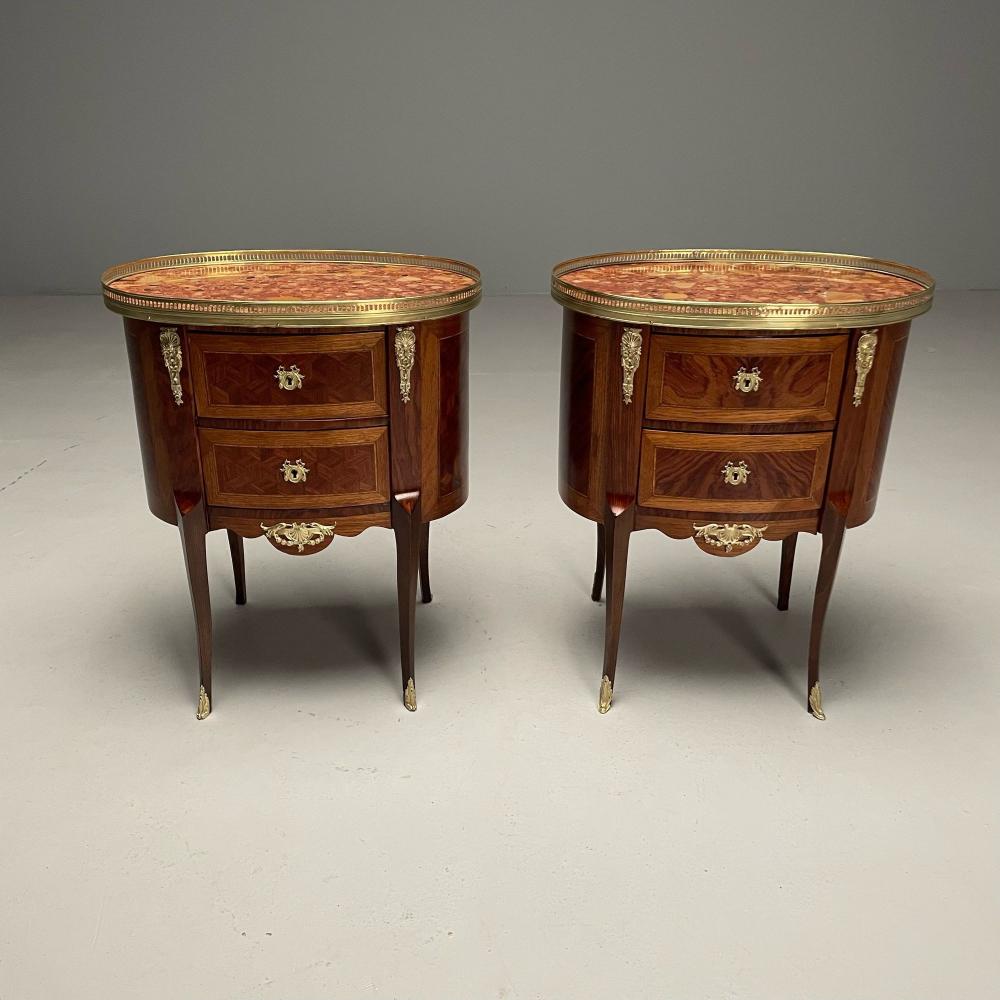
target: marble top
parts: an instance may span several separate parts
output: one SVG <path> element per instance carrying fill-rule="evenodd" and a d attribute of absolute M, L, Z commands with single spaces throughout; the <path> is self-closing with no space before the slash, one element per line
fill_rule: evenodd
<path fill-rule="evenodd" d="M 475 305 L 481 293 L 479 273 L 473 266 L 445 259 L 405 254 L 343 251 L 234 251 L 148 259 L 110 269 L 102 278 L 106 302 L 113 310 L 141 318 L 185 317 L 191 322 L 263 324 L 311 318 L 319 325 L 347 325 L 365 318 L 422 319 L 463 311 Z"/>
<path fill-rule="evenodd" d="M 900 264 L 844 255 L 774 251 L 637 251 L 566 261 L 553 271 L 553 295 L 566 306 L 610 318 L 628 318 L 667 325 L 734 326 L 836 327 L 862 324 L 873 318 L 896 321 L 895 314 L 915 315 L 929 307 L 934 283 L 927 274 Z"/>

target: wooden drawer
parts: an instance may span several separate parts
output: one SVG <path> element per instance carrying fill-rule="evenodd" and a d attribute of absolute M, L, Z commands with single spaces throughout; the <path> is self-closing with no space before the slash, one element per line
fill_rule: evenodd
<path fill-rule="evenodd" d="M 356 418 L 384 416 L 387 411 L 384 337 L 382 331 L 356 334 L 296 336 L 223 335 L 194 333 L 189 336 L 193 385 L 199 416 L 272 420 L 310 418 Z"/>
<path fill-rule="evenodd" d="M 238 431 L 203 428 L 199 433 L 207 498 L 210 504 L 219 506 L 265 508 L 303 508 L 355 506 L 388 502 L 388 430 L 382 427 L 322 432 Z"/>
<path fill-rule="evenodd" d="M 833 436 L 829 433 L 771 434 L 750 435 L 700 434 L 643 430 L 639 481 L 639 502 L 641 506 L 677 510 L 763 512 L 813 510 L 821 506 Z"/>
<path fill-rule="evenodd" d="M 847 335 L 809 337 L 737 338 L 653 335 L 650 353 L 645 414 L 652 419 L 717 423 L 771 423 L 829 421 L 836 419 L 848 341 Z"/>

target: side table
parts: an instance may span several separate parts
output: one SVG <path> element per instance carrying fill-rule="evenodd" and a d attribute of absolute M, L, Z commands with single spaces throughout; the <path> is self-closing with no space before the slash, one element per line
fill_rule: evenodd
<path fill-rule="evenodd" d="M 148 502 L 154 516 L 179 526 L 196 625 L 200 678 L 197 718 L 205 719 L 213 705 L 211 619 L 205 536 L 213 529 L 227 530 L 235 576 L 237 604 L 246 603 L 243 538 L 263 537 L 279 551 L 292 555 L 318 554 L 338 536 L 354 536 L 370 527 L 391 527 L 395 534 L 403 699 L 407 710 L 415 711 L 414 648 L 416 585 L 419 572 L 424 603 L 431 600 L 428 573 L 429 524 L 462 506 L 468 495 L 468 312 L 482 296 L 479 271 L 464 262 L 408 254 L 324 250 L 211 252 L 138 260 L 109 269 L 101 278 L 106 306 L 123 315 Z"/>
<path fill-rule="evenodd" d="M 813 609 L 807 676 L 807 708 L 815 718 L 825 719 L 819 676 L 820 641 L 845 530 L 865 523 L 873 515 L 911 318 L 931 308 L 934 283 L 928 274 L 901 264 L 850 255 L 758 250 L 658 250 L 606 254 L 566 261 L 553 270 L 552 295 L 564 306 L 559 486 L 562 499 L 575 512 L 598 523 L 594 601 L 600 599 L 606 569 L 607 589 L 604 660 L 598 707 L 602 713 L 610 709 L 614 688 L 630 534 L 649 527 L 677 539 L 690 538 L 707 554 L 730 557 L 748 552 L 764 540 L 782 542 L 777 608 L 787 609 L 797 533 L 821 533 L 822 551 Z"/>

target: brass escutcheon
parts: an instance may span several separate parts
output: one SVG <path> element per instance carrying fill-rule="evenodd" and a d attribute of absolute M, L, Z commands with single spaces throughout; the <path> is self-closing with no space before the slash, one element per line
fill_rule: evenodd
<path fill-rule="evenodd" d="M 305 483 L 310 470 L 306 467 L 301 459 L 292 462 L 286 458 L 280 468 L 284 481 L 292 484 Z"/>
<path fill-rule="evenodd" d="M 298 366 L 293 364 L 287 370 L 283 365 L 279 366 L 274 376 L 278 382 L 279 386 L 282 390 L 293 390 L 302 388 L 304 380 L 304 376 L 302 375 Z"/>
<path fill-rule="evenodd" d="M 744 461 L 740 461 L 737 465 L 728 461 L 722 470 L 723 481 L 728 485 L 733 486 L 745 485 L 748 481 L 750 470 Z"/>
<path fill-rule="evenodd" d="M 749 393 L 758 391 L 763 380 L 759 367 L 754 367 L 750 372 L 742 367 L 733 376 L 734 387 L 738 392 Z"/>

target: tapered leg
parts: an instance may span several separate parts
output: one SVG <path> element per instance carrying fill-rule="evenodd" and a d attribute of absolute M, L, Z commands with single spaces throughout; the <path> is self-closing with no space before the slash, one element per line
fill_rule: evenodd
<path fill-rule="evenodd" d="M 197 719 L 204 719 L 210 714 L 212 703 L 212 626 L 205 539 L 207 532 L 207 524 L 204 502 L 200 499 L 196 504 L 185 511 L 178 506 L 177 513 L 196 627 L 200 680 Z"/>
<path fill-rule="evenodd" d="M 596 602 L 600 601 L 604 582 L 605 566 L 605 548 L 604 525 L 599 523 L 597 526 L 597 550 L 596 565 L 592 591 L 592 600 Z"/>
<path fill-rule="evenodd" d="M 778 610 L 788 610 L 790 590 L 797 539 L 797 533 L 793 533 L 782 540 L 781 557 L 777 606 Z"/>
<path fill-rule="evenodd" d="M 397 589 L 403 693 L 405 707 L 410 711 L 416 711 L 416 702 L 414 678 L 414 649 L 416 592 L 421 541 L 419 492 L 394 496 L 391 508 L 392 525 L 395 533 L 397 560 Z"/>
<path fill-rule="evenodd" d="M 231 530 L 227 529 L 228 538 L 233 567 L 237 605 L 246 605 L 245 561 L 243 537 Z"/>
<path fill-rule="evenodd" d="M 604 665 L 599 701 L 599 712 L 604 713 L 610 709 L 612 700 L 621 627 L 629 540 L 634 523 L 634 505 L 630 506 L 623 511 L 615 512 L 609 509 L 604 522 L 604 537 L 606 549 L 606 564 L 607 586 Z"/>
<path fill-rule="evenodd" d="M 821 523 L 822 549 L 813 607 L 810 640 L 807 684 L 808 690 L 807 706 L 812 715 L 821 720 L 826 718 L 822 706 L 822 696 L 819 679 L 819 660 L 823 626 L 833 586 L 847 521 L 833 508 L 828 506 Z"/>
<path fill-rule="evenodd" d="M 421 526 L 420 553 L 420 566 L 419 571 L 421 599 L 422 603 L 426 604 L 432 602 L 432 595 L 429 578 L 429 543 L 430 521 Z"/>

